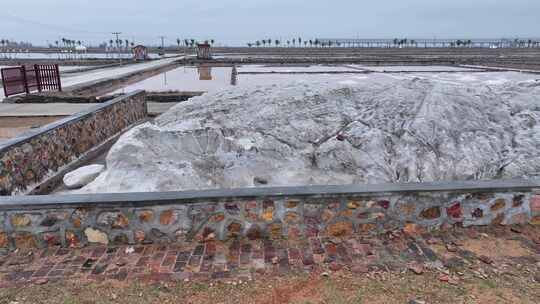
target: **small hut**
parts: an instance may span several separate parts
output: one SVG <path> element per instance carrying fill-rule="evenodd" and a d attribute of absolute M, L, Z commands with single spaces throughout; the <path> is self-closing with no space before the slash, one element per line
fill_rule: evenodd
<path fill-rule="evenodd" d="M 204 60 L 208 60 L 212 59 L 210 44 L 206 43 L 201 43 L 203 44 L 197 44 L 197 59 Z"/>
<path fill-rule="evenodd" d="M 148 51 L 146 47 L 142 45 L 138 45 L 132 48 L 133 58 L 133 59 L 138 61 L 140 60 L 144 60 L 148 59 Z"/>

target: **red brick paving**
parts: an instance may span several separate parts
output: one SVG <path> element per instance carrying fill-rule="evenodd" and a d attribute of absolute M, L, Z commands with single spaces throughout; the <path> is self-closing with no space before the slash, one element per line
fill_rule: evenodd
<path fill-rule="evenodd" d="M 443 268 L 464 265 L 464 261 L 485 261 L 485 257 L 478 257 L 474 253 L 460 248 L 464 240 L 487 235 L 498 238 L 519 240 L 524 248 L 528 248 L 532 255 L 521 258 L 520 263 L 540 263 L 540 227 L 528 226 L 517 230 L 508 227 L 492 228 L 456 228 L 442 233 L 411 236 L 398 232 L 377 237 L 356 236 L 343 239 L 331 238 L 313 238 L 297 241 L 275 240 L 234 240 L 226 242 L 213 241 L 204 243 L 128 246 L 98 246 L 79 249 L 51 248 L 26 252 L 14 252 L 0 257 L 0 287 L 31 284 L 39 280 L 76 279 L 98 280 L 109 279 L 122 281 L 134 279 L 151 280 L 170 280 L 255 279 L 259 276 L 283 275 L 293 271 L 338 271 L 345 268 L 355 273 L 362 274 L 370 271 L 399 270 L 406 269 L 412 263 L 426 264 L 439 263 Z M 445 244 L 449 251 L 456 254 L 450 258 L 439 256 L 430 247 L 434 244 Z"/>

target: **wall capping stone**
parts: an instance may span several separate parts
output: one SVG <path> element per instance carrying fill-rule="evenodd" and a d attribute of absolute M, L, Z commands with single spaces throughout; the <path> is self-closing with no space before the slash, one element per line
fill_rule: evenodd
<path fill-rule="evenodd" d="M 222 202 L 231 200 L 270 197 L 275 199 L 282 198 L 320 198 L 342 196 L 378 196 L 414 193 L 418 194 L 425 193 L 479 193 L 496 192 L 500 193 L 509 192 L 534 192 L 540 188 L 540 179 L 513 179 L 509 180 L 461 181 L 414 183 L 398 183 L 308 186 L 288 187 L 267 187 L 207 190 L 168 192 L 116 193 L 82 194 L 72 195 L 43 195 L 21 196 L 0 196 L 0 210 L 45 209 L 71 207 L 137 207 L 178 204 L 194 204 L 204 202 Z"/>
<path fill-rule="evenodd" d="M 39 128 L 30 130 L 15 138 L 10 139 L 1 143 L 0 146 L 0 154 L 11 148 L 22 145 L 28 142 L 35 137 L 46 133 L 62 126 L 79 121 L 89 116 L 101 111 L 114 104 L 145 93 L 143 90 L 139 90 L 117 97 L 106 102 L 81 111 L 70 116 L 51 123 Z"/>
<path fill-rule="evenodd" d="M 22 196 L 0 197 L 0 249 L 25 249 L 38 247 L 61 246 L 79 248 L 94 243 L 117 245 L 186 242 L 204 242 L 217 239 L 223 240 L 243 238 L 254 239 L 294 239 L 320 237 L 347 237 L 353 235 L 374 235 L 399 230 L 414 234 L 429 230 L 455 226 L 518 225 L 525 224 L 540 225 L 540 195 L 536 195 L 534 191 L 540 188 L 540 180 L 494 180 L 490 181 L 445 182 L 411 184 L 347 185 L 335 186 L 275 187 L 152 193 L 127 193 L 51 196 Z"/>

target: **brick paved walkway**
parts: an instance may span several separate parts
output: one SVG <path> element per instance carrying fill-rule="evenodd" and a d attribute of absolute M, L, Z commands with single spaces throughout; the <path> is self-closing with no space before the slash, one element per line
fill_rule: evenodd
<path fill-rule="evenodd" d="M 186 244 L 100 247 L 89 247 L 81 249 L 51 248 L 27 252 L 15 252 L 0 257 L 0 288 L 30 284 L 39 284 L 62 279 L 97 280 L 109 279 L 122 281 L 131 279 L 152 280 L 249 280 L 261 277 L 285 275 L 290 272 L 334 271 L 345 270 L 361 275 L 371 272 L 402 270 L 420 271 L 432 269 L 473 269 L 477 266 L 499 268 L 510 267 L 517 264 L 535 266 L 540 272 L 540 227 L 526 226 L 525 227 L 455 228 L 447 231 L 413 236 L 397 232 L 375 238 L 358 236 L 344 239 L 328 238 L 312 238 L 298 241 L 272 240 L 239 240 Z M 486 250 L 486 256 L 482 255 L 482 247 Z"/>

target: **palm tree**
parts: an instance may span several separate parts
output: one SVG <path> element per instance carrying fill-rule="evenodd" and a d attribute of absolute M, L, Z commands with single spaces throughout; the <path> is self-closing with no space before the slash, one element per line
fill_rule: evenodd
<path fill-rule="evenodd" d="M 302 40 L 301 37 L 298 37 L 298 44 L 301 45 L 302 44 Z"/>
<path fill-rule="evenodd" d="M 296 44 L 296 38 L 293 38 L 292 40 L 293 48 Z"/>
<path fill-rule="evenodd" d="M 287 47 L 290 47 L 290 42 L 291 44 L 290 40 L 287 40 L 286 44 L 287 42 Z"/>
<path fill-rule="evenodd" d="M 262 41 L 263 47 L 266 45 L 266 41 L 264 38 Z"/>
<path fill-rule="evenodd" d="M 310 47 L 314 46 L 313 45 L 313 40 L 309 40 Z"/>
<path fill-rule="evenodd" d="M 177 38 L 176 41 L 179 48 L 180 48 L 181 43 L 181 39 L 179 38 Z"/>
<path fill-rule="evenodd" d="M 276 47 L 278 47 L 280 43 L 280 41 L 276 39 L 274 42 Z"/>
<path fill-rule="evenodd" d="M 213 39 L 212 40 L 211 38 L 210 43 L 212 46 L 215 42 L 215 40 Z"/>
<path fill-rule="evenodd" d="M 260 47 L 261 43 L 258 39 L 255 43 L 257 47 Z"/>
<path fill-rule="evenodd" d="M 308 41 L 304 41 L 303 44 L 304 42 L 304 47 L 307 47 Z"/>
<path fill-rule="evenodd" d="M 247 45 L 250 49 L 253 45 L 252 43 L 247 43 Z"/>

